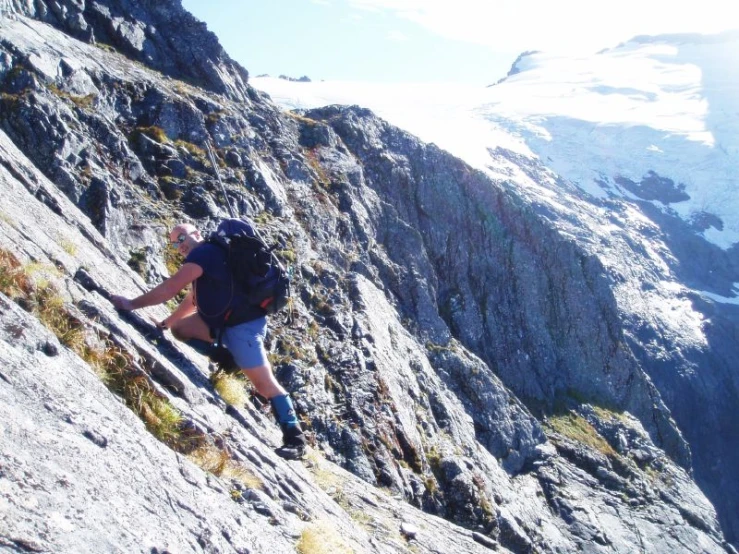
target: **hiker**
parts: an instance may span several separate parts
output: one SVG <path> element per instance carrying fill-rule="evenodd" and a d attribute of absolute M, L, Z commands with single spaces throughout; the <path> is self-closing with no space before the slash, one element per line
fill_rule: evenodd
<path fill-rule="evenodd" d="M 171 243 L 185 258 L 182 266 L 175 274 L 151 290 L 133 299 L 113 295 L 110 300 L 116 308 L 122 310 L 133 310 L 166 302 L 192 283 L 192 287 L 174 312 L 156 325 L 163 329 L 169 329 L 174 337 L 214 360 L 223 359 L 223 354 L 230 352 L 236 364 L 252 383 L 258 393 L 269 400 L 283 432 L 283 446 L 277 450 L 278 455 L 290 459 L 302 457 L 306 442 L 291 399 L 275 378 L 264 347 L 267 324 L 265 309 L 250 303 L 235 284 L 227 262 L 227 253 L 222 247 L 205 240 L 198 229 L 191 224 L 181 223 L 174 227 L 170 234 Z M 227 224 L 245 225 L 238 220 L 225 220 Z M 216 338 L 221 344 L 215 344 Z"/>

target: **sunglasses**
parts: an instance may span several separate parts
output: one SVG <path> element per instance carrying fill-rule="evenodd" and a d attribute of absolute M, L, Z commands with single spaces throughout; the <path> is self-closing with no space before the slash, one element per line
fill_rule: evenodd
<path fill-rule="evenodd" d="M 176 248 L 183 243 L 186 239 L 188 235 L 189 234 L 182 233 L 178 235 L 177 239 L 171 242 L 172 246 Z"/>

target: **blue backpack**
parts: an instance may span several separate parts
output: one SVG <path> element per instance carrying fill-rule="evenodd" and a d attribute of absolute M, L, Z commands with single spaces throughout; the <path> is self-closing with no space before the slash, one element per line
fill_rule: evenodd
<path fill-rule="evenodd" d="M 215 244 L 225 249 L 227 253 L 227 262 L 235 283 L 242 291 L 250 306 L 258 306 L 267 314 L 274 314 L 287 305 L 290 297 L 290 279 L 287 272 L 273 252 L 279 245 L 267 246 L 250 223 L 236 218 L 223 220 L 212 235 L 208 238 L 208 242 Z"/>

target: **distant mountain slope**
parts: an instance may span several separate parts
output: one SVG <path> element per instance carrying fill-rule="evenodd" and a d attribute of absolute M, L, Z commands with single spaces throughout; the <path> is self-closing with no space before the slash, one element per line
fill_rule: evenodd
<path fill-rule="evenodd" d="M 726 249 L 739 242 L 739 186 L 736 179 L 739 162 L 739 68 L 735 57 L 739 47 L 739 33 L 727 33 L 714 37 L 686 35 L 640 38 L 591 56 L 579 58 L 559 58 L 540 53 L 531 54 L 518 62 L 519 72 L 490 89 L 490 98 L 481 108 L 481 116 L 523 136 L 527 144 L 547 166 L 596 197 L 617 196 L 651 202 L 661 210 L 678 215 L 710 241 Z"/>

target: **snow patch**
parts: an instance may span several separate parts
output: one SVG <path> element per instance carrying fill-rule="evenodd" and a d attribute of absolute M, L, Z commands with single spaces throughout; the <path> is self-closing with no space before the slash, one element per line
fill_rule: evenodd
<path fill-rule="evenodd" d="M 726 304 L 739 305 L 739 283 L 735 283 L 732 290 L 735 294 L 735 296 L 729 297 L 723 296 L 713 293 L 706 291 L 695 291 L 700 295 L 713 301 L 717 303 Z"/>

